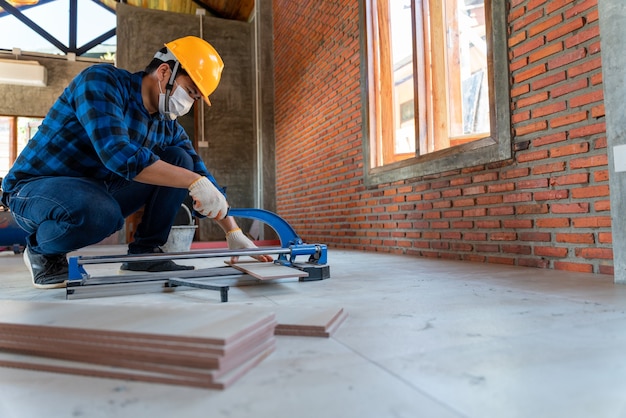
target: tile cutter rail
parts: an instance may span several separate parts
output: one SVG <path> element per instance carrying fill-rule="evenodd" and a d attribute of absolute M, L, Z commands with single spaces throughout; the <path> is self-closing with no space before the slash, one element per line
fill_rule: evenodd
<path fill-rule="evenodd" d="M 275 230 L 280 240 L 281 247 L 265 247 L 241 250 L 195 250 L 184 252 L 136 255 L 76 256 L 69 257 L 69 278 L 66 289 L 66 299 L 75 299 L 93 297 L 113 296 L 152 292 L 171 291 L 180 286 L 185 286 L 218 291 L 222 302 L 227 302 L 229 286 L 213 282 L 213 279 L 239 279 L 248 275 L 230 266 L 217 267 L 194 270 L 92 277 L 85 269 L 85 265 L 112 263 L 121 263 L 129 261 L 144 261 L 206 258 L 262 255 L 267 254 L 279 256 L 273 263 L 307 272 L 309 277 L 301 277 L 299 281 L 309 281 L 322 280 L 330 277 L 329 268 L 327 264 L 327 246 L 322 244 L 305 244 L 292 227 L 283 219 L 272 212 L 260 209 L 229 209 L 229 216 L 253 219 L 264 222 Z M 297 256 L 309 256 L 307 262 L 296 262 Z"/>

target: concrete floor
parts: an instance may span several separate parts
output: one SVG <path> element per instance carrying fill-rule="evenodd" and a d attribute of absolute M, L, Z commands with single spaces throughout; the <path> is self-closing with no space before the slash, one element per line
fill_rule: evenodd
<path fill-rule="evenodd" d="M 340 417 L 344 418 L 429 417 L 533 417 L 626 417 L 626 286 L 612 284 L 612 277 L 358 252 L 329 249 L 331 280 L 303 283 L 293 281 L 231 288 L 229 305 L 342 306 L 350 316 L 330 339 L 305 337 L 277 337 L 277 350 L 227 390 L 221 391 L 0 368 L 0 418 L 63 417 L 212 417 L 299 418 Z M 37 290 L 30 287 L 29 277 L 20 255 L 5 253 L 0 256 L 2 299 L 64 301 L 65 290 Z M 150 294 L 67 301 L 63 303 L 122 304 L 170 304 L 219 303 L 216 291 L 189 290 L 166 294 Z M 114 245 L 87 248 L 81 254 L 122 254 L 125 248 Z M 203 259 L 186 262 L 203 267 Z M 118 267 L 110 264 L 102 270 Z"/>

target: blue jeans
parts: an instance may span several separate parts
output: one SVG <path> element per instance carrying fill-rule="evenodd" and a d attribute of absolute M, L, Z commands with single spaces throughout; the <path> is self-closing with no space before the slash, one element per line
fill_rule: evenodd
<path fill-rule="evenodd" d="M 144 206 L 143 217 L 134 235 L 134 240 L 129 246 L 129 253 L 140 253 L 151 252 L 154 248 L 165 244 L 177 213 L 189 192 L 185 189 L 149 185 L 120 178 L 113 181 L 104 181 L 87 178 L 63 177 L 43 177 L 28 181 L 22 185 L 10 196 L 9 207 L 17 223 L 28 233 L 27 244 L 32 252 L 42 254 L 64 254 L 99 242 L 122 228 L 126 218 Z M 189 169 L 193 169 L 193 161 L 185 151 L 176 147 L 169 147 L 156 153 L 165 162 Z"/>

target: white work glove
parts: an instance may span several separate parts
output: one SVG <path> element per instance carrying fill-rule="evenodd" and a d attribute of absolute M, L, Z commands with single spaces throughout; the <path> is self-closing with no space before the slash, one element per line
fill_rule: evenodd
<path fill-rule="evenodd" d="M 190 185 L 188 189 L 193 200 L 193 208 L 199 213 L 205 216 L 219 220 L 223 219 L 227 215 L 228 209 L 228 205 L 224 196 L 210 180 L 206 177 L 201 177 Z"/>
<path fill-rule="evenodd" d="M 228 248 L 232 250 L 241 249 L 258 248 L 242 231 L 240 228 L 227 232 L 226 237 Z"/>
<path fill-rule="evenodd" d="M 258 248 L 241 230 L 239 227 L 230 231 L 226 234 L 226 238 L 228 246 L 228 248 L 232 250 Z M 267 255 L 258 255 L 252 257 L 257 260 L 263 262 L 268 262 L 273 260 L 271 256 Z M 235 256 L 231 258 L 231 263 L 236 263 L 239 257 Z"/>

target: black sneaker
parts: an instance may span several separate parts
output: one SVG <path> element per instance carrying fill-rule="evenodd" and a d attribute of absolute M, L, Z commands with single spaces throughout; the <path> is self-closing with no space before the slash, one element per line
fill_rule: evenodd
<path fill-rule="evenodd" d="M 33 253 L 26 247 L 23 255 L 24 261 L 31 275 L 34 287 L 43 289 L 60 288 L 66 287 L 66 283 L 69 277 L 69 267 L 65 254 L 53 255 L 46 255 Z"/>
<path fill-rule="evenodd" d="M 125 262 L 121 265 L 120 270 L 125 271 L 135 271 L 158 272 L 170 271 L 193 270 L 195 266 L 180 265 L 175 263 L 171 260 L 157 260 L 153 261 L 133 261 Z M 164 253 L 161 249 L 157 247 L 153 251 L 152 253 Z M 131 255 L 140 255 L 138 254 L 128 254 Z"/>

